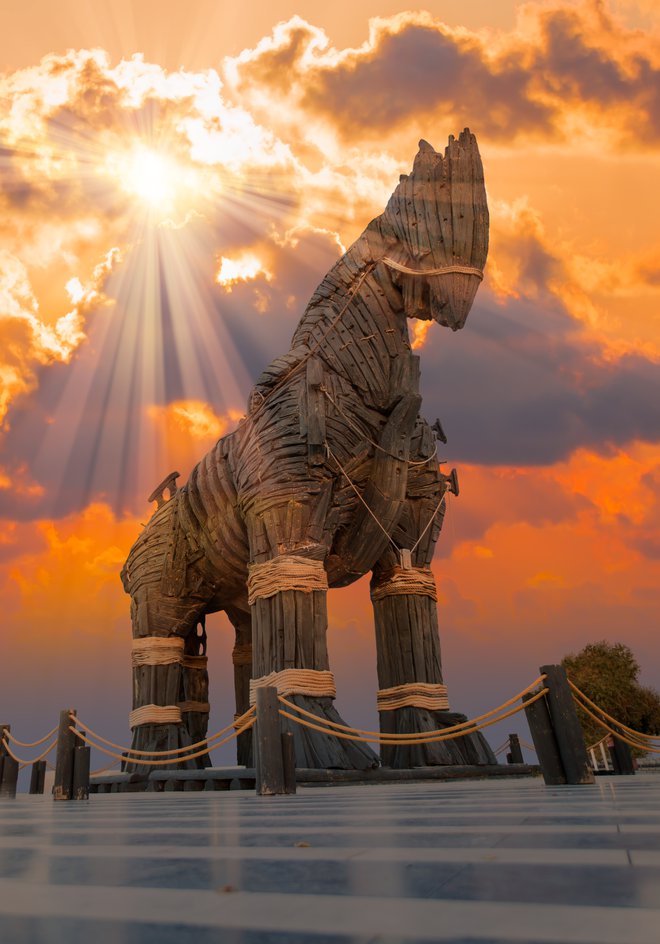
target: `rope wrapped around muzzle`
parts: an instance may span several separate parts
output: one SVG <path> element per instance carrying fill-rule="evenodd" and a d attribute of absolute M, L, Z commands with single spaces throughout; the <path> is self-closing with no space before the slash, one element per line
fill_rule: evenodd
<path fill-rule="evenodd" d="M 308 593 L 315 591 L 328 591 L 327 576 L 323 562 L 292 555 L 282 555 L 263 562 L 249 565 L 247 586 L 248 590 L 248 601 L 251 606 L 257 599 L 272 597 L 279 592 L 290 590 Z"/>

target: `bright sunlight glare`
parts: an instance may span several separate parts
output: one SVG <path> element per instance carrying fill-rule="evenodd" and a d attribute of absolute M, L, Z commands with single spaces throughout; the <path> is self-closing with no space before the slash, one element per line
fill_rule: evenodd
<path fill-rule="evenodd" d="M 145 146 L 140 145 L 121 155 L 113 155 L 108 159 L 107 168 L 117 180 L 124 191 L 136 197 L 150 210 L 157 213 L 170 213 L 185 194 L 187 200 L 193 199 L 199 192 L 200 185 L 194 170 L 181 168 L 178 163 L 162 152 Z"/>

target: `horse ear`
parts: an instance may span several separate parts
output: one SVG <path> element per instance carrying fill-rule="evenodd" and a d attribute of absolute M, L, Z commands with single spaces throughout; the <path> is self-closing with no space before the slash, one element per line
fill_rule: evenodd
<path fill-rule="evenodd" d="M 425 167 L 434 167 L 438 161 L 442 160 L 441 156 L 436 152 L 432 145 L 422 138 L 419 142 L 419 149 L 413 163 L 413 174 Z"/>

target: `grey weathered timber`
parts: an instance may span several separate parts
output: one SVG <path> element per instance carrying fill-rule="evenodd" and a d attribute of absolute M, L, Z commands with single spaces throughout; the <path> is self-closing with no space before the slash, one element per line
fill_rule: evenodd
<path fill-rule="evenodd" d="M 542 774 L 546 785 L 559 785 L 567 783 L 566 776 L 554 731 L 546 699 L 543 697 L 532 703 L 525 705 L 525 713 Z M 523 696 L 523 702 L 527 702 L 533 698 L 533 692 Z"/>
<path fill-rule="evenodd" d="M 89 798 L 90 778 L 90 760 L 91 748 L 85 745 L 79 745 L 74 748 L 74 755 L 72 781 L 72 800 L 85 800 Z"/>
<path fill-rule="evenodd" d="M 524 763 L 524 759 L 522 753 L 518 734 L 514 733 L 508 735 L 509 741 L 509 751 L 507 757 L 508 762 L 514 764 L 520 764 Z"/>
<path fill-rule="evenodd" d="M 0 727 L 0 783 L 2 782 L 4 762 L 4 758 L 7 756 L 7 752 L 3 742 L 7 733 L 11 730 L 11 726 L 7 724 L 2 724 Z"/>
<path fill-rule="evenodd" d="M 72 709 L 64 709 L 60 714 L 60 718 L 57 739 L 57 749 L 53 790 L 53 800 L 68 800 L 72 799 L 73 785 L 74 751 L 76 749 L 77 739 L 75 734 L 71 729 L 72 723 L 69 715 L 77 713 Z"/>
<path fill-rule="evenodd" d="M 29 790 L 29 794 L 43 794 L 45 787 L 45 777 L 47 765 L 45 760 L 35 761 L 32 765 Z"/>
<path fill-rule="evenodd" d="M 567 784 L 585 784 L 594 782 L 594 774 L 588 759 L 583 733 L 577 714 L 572 693 L 567 680 L 565 669 L 560 665 L 547 665 L 540 668 L 540 672 L 546 675 L 544 684 L 548 691 L 545 696 L 554 733 L 566 778 Z"/>
<path fill-rule="evenodd" d="M 411 350 L 408 319 L 432 320 L 456 330 L 463 326 L 478 288 L 488 249 L 488 215 L 482 165 L 475 138 L 467 129 L 440 154 L 422 140 L 410 174 L 402 176 L 387 205 L 322 280 L 310 299 L 287 351 L 266 367 L 249 395 L 245 419 L 196 465 L 186 483 L 176 489 L 177 472 L 166 477 L 150 496 L 158 506 L 130 552 L 121 577 L 131 600 L 132 631 L 136 641 L 156 637 L 184 639 L 182 662 L 135 664 L 133 706 L 181 707 L 182 723 L 143 722 L 134 727 L 132 748 L 151 751 L 187 746 L 206 736 L 208 681 L 202 661 L 207 642 L 202 627 L 206 614 L 224 609 L 237 632 L 233 660 L 237 714 L 247 710 L 250 679 L 289 669 L 328 671 L 326 589 L 282 588 L 247 599 L 248 569 L 288 556 L 322 563 L 329 588 L 346 586 L 371 572 L 373 588 L 389 582 L 401 565 L 428 571 L 442 524 L 446 491 L 458 492 L 457 474 L 440 471 L 434 429 L 420 416 L 419 357 Z M 374 602 L 379 687 L 443 684 L 436 601 L 416 588 Z M 379 762 L 370 747 L 292 724 L 297 767 L 369 769 Z M 382 761 L 398 766 L 439 764 L 494 763 L 495 758 L 479 733 L 450 742 L 385 749 Z M 420 733 L 448 726 L 459 714 L 411 706 L 379 713 L 383 732 Z M 322 719 L 342 723 L 329 695 L 310 696 L 292 687 L 289 698 Z M 238 761 L 252 764 L 251 732 L 239 736 Z M 179 767 L 200 767 L 206 760 L 181 761 Z M 141 770 L 136 761 L 127 770 Z"/>
<path fill-rule="evenodd" d="M 632 753 L 628 744 L 616 736 L 612 736 L 611 740 L 611 744 L 608 744 L 609 752 L 612 762 L 614 774 L 622 775 L 634 775 L 635 771 Z"/>
<path fill-rule="evenodd" d="M 277 690 L 273 687 L 263 687 L 256 690 L 256 792 L 260 795 L 279 795 L 286 793 L 282 749 L 282 737 Z"/>
<path fill-rule="evenodd" d="M 0 797 L 12 798 L 16 796 L 17 784 L 19 769 L 19 763 L 13 758 L 7 754 L 3 757 L 2 771 L 0 781 Z"/>
<path fill-rule="evenodd" d="M 284 792 L 287 794 L 296 794 L 296 788 L 295 746 L 293 733 L 289 731 L 284 731 L 281 735 L 281 742 L 284 784 Z"/>

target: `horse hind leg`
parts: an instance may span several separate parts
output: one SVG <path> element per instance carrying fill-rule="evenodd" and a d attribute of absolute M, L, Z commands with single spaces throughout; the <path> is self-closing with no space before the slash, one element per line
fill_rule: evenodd
<path fill-rule="evenodd" d="M 199 643 L 195 641 L 195 629 L 203 618 L 215 588 L 200 570 L 200 562 L 187 563 L 184 537 L 179 526 L 176 496 L 155 513 L 131 551 L 123 575 L 125 588 L 131 595 L 131 615 L 133 639 L 133 710 L 130 717 L 132 732 L 132 750 L 150 752 L 171 751 L 195 743 L 190 733 L 205 730 L 206 719 L 200 717 L 204 712 L 199 710 L 204 685 L 205 667 L 183 664 L 199 654 Z M 200 767 L 205 765 L 204 757 L 179 762 L 173 754 L 171 767 Z M 154 766 L 134 760 L 126 765 L 127 770 L 148 773 Z M 186 701 L 198 702 L 194 709 L 186 711 Z M 193 691 L 193 672 L 197 673 L 198 688 Z"/>
<path fill-rule="evenodd" d="M 249 610 L 232 606 L 228 606 L 225 611 L 235 630 L 235 644 L 232 652 L 236 713 L 237 718 L 244 714 L 250 707 L 250 681 L 252 674 L 252 619 Z M 236 742 L 237 764 L 248 767 L 253 765 L 253 753 L 252 730 L 250 729 L 238 735 Z"/>
<path fill-rule="evenodd" d="M 210 707 L 209 700 L 209 686 L 207 648 L 207 637 L 204 615 L 185 638 L 183 651 L 180 707 L 183 721 L 191 743 L 195 745 L 207 737 Z M 211 765 L 210 756 L 206 754 L 199 758 L 199 765 L 205 767 Z"/>

